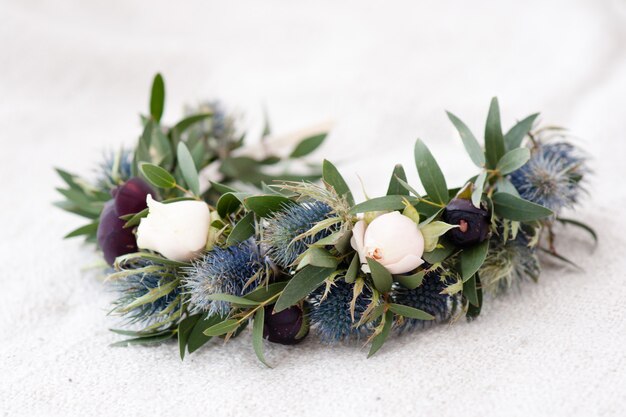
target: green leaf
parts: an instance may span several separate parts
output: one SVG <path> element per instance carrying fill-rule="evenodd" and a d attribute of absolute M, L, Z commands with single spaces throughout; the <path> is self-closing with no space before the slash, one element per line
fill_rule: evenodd
<path fill-rule="evenodd" d="M 374 259 L 370 258 L 366 258 L 369 267 L 370 267 L 372 279 L 375 287 L 378 291 L 382 293 L 386 293 L 390 291 L 392 286 L 393 280 L 391 273 L 382 265 Z"/>
<path fill-rule="evenodd" d="M 519 194 L 517 190 L 513 184 L 506 177 L 502 177 L 497 180 L 496 185 L 496 191 L 511 194 L 519 198 Z"/>
<path fill-rule="evenodd" d="M 439 240 L 439 244 L 443 247 L 437 247 L 431 252 L 426 252 L 422 255 L 422 259 L 431 264 L 435 264 L 441 262 L 446 259 L 455 251 L 455 247 L 444 238 Z"/>
<path fill-rule="evenodd" d="M 383 317 L 384 322 L 382 330 L 378 335 L 374 337 L 368 354 L 368 358 L 372 357 L 377 351 L 381 348 L 388 337 L 392 326 L 393 318 L 393 312 L 390 310 L 388 310 Z"/>
<path fill-rule="evenodd" d="M 205 296 L 206 300 L 216 301 L 223 301 L 238 306 L 255 306 L 260 304 L 259 302 L 242 297 L 232 295 L 223 293 L 218 293 L 216 294 L 210 294 Z"/>
<path fill-rule="evenodd" d="M 263 344 L 263 336 L 264 324 L 265 308 L 259 308 L 254 316 L 252 340 L 254 350 L 257 357 L 263 364 L 269 368 L 272 368 L 267 362 L 265 358 Z"/>
<path fill-rule="evenodd" d="M 511 220 L 525 222 L 533 221 L 551 216 L 554 213 L 549 209 L 540 205 L 507 193 L 497 192 L 492 197 L 495 213 L 499 216 Z"/>
<path fill-rule="evenodd" d="M 190 191 L 196 196 L 200 194 L 200 187 L 197 169 L 195 165 L 191 154 L 184 142 L 178 142 L 177 152 L 178 166 L 180 167 L 183 177 Z"/>
<path fill-rule="evenodd" d="M 274 212 L 283 210 L 287 205 L 294 204 L 293 201 L 286 197 L 278 195 L 261 195 L 259 196 L 252 196 L 245 199 L 244 203 L 248 209 L 252 211 L 260 217 L 268 217 Z"/>
<path fill-rule="evenodd" d="M 205 120 L 212 117 L 214 114 L 205 112 L 206 113 L 201 113 L 192 115 L 183 119 L 176 124 L 172 129 L 172 134 L 178 137 L 185 131 L 190 127 L 197 123 Z"/>
<path fill-rule="evenodd" d="M 337 194 L 341 197 L 345 197 L 349 205 L 353 206 L 355 203 L 353 196 L 347 184 L 335 166 L 328 160 L 324 160 L 323 165 L 323 178 L 324 182 L 333 187 Z"/>
<path fill-rule="evenodd" d="M 110 344 L 110 347 L 126 347 L 126 346 L 139 344 L 140 345 L 148 345 L 159 344 L 167 340 L 171 339 L 174 335 L 173 331 L 168 331 L 167 333 L 155 335 L 148 336 L 144 336 L 130 339 L 123 340 L 115 343 Z"/>
<path fill-rule="evenodd" d="M 289 281 L 282 281 L 259 287 L 244 296 L 244 298 L 261 303 L 266 301 L 273 297 L 279 293 L 285 288 Z"/>
<path fill-rule="evenodd" d="M 299 270 L 308 265 L 311 265 L 319 267 L 336 269 L 339 261 L 335 257 L 331 255 L 329 251 L 320 247 L 313 246 L 307 249 L 300 258 L 298 264 L 298 270 Z"/>
<path fill-rule="evenodd" d="M 459 133 L 467 152 L 474 164 L 481 168 L 485 166 L 485 158 L 483 150 L 481 146 L 467 125 L 456 116 L 450 112 L 446 112 L 450 120 L 454 125 Z"/>
<path fill-rule="evenodd" d="M 491 101 L 485 129 L 485 151 L 488 168 L 495 168 L 498 162 L 505 152 L 504 140 L 501 128 L 499 105 L 496 96 Z"/>
<path fill-rule="evenodd" d="M 475 207 L 480 208 L 480 205 L 482 197 L 485 182 L 487 177 L 487 171 L 482 171 L 478 176 L 474 184 L 474 188 L 471 195 L 471 199 L 472 203 Z"/>
<path fill-rule="evenodd" d="M 172 188 L 176 186 L 176 182 L 173 176 L 169 172 L 162 168 L 156 165 L 149 163 L 145 162 L 140 164 L 140 170 L 144 177 L 153 185 L 159 188 L 167 189 Z"/>
<path fill-rule="evenodd" d="M 408 197 L 401 195 L 388 195 L 386 196 L 374 198 L 363 202 L 356 205 L 351 208 L 350 213 L 353 214 L 377 211 L 385 211 L 400 210 L 405 208 L 405 201 L 408 200 L 411 204 L 417 201 L 412 197 Z"/>
<path fill-rule="evenodd" d="M 505 134 L 504 139 L 507 149 L 511 150 L 519 147 L 522 143 L 524 137 L 529 133 L 536 118 L 538 117 L 539 113 L 535 113 L 527 117 L 515 125 Z"/>
<path fill-rule="evenodd" d="M 424 239 L 424 252 L 432 252 L 436 248 L 438 241 L 439 237 L 443 235 L 448 231 L 459 226 L 455 225 L 448 224 L 442 221 L 434 221 L 420 228 L 422 234 Z"/>
<path fill-rule="evenodd" d="M 479 302 L 476 283 L 476 274 L 473 274 L 468 280 L 463 283 L 463 294 L 471 304 L 475 306 L 479 306 Z"/>
<path fill-rule="evenodd" d="M 231 192 L 231 193 L 235 193 L 238 191 L 237 190 L 229 186 L 219 183 L 211 181 L 210 182 L 211 186 L 213 190 L 217 191 L 218 193 L 223 194 Z"/>
<path fill-rule="evenodd" d="M 427 272 L 423 270 L 411 275 L 393 275 L 394 280 L 404 287 L 411 290 L 419 287 L 422 283 L 426 273 Z"/>
<path fill-rule="evenodd" d="M 152 117 L 155 121 L 159 122 L 162 116 L 164 108 L 165 102 L 165 88 L 163 79 L 160 73 L 157 73 L 153 81 L 151 93 L 150 104 L 150 113 Z"/>
<path fill-rule="evenodd" d="M 227 192 L 220 197 L 216 205 L 216 208 L 220 217 L 224 218 L 229 214 L 235 212 L 243 203 L 246 198 L 250 196 L 250 194 L 246 193 Z"/>
<path fill-rule="evenodd" d="M 485 240 L 485 241 L 463 250 L 460 255 L 461 263 L 461 274 L 464 282 L 471 278 L 479 269 L 485 261 L 488 252 L 489 244 L 489 240 Z"/>
<path fill-rule="evenodd" d="M 396 177 L 396 181 L 411 194 L 412 194 L 416 197 L 420 197 L 420 194 L 404 180 L 401 178 L 397 176 Z"/>
<path fill-rule="evenodd" d="M 203 332 L 205 336 L 219 336 L 228 333 L 237 329 L 240 324 L 238 320 L 234 319 L 227 319 L 216 324 L 208 328 Z"/>
<path fill-rule="evenodd" d="M 344 279 L 346 283 L 354 283 L 357 277 L 358 272 L 360 267 L 360 259 L 358 253 L 355 253 L 350 264 L 345 276 Z"/>
<path fill-rule="evenodd" d="M 187 317 L 180 322 L 178 326 L 178 331 L 179 353 L 182 361 L 183 360 L 186 352 L 188 338 L 197 322 L 202 316 L 202 314 L 198 314 L 194 315 L 191 315 Z"/>
<path fill-rule="evenodd" d="M 229 235 L 227 239 L 227 244 L 232 245 L 237 243 L 242 242 L 253 236 L 255 232 L 254 212 L 248 212 L 235 226 Z"/>
<path fill-rule="evenodd" d="M 398 304 L 391 303 L 389 306 L 389 310 L 396 314 L 406 317 L 419 320 L 434 320 L 434 316 L 422 310 L 414 308 L 409 306 Z"/>
<path fill-rule="evenodd" d="M 274 307 L 274 312 L 279 312 L 295 304 L 307 296 L 321 285 L 335 270 L 334 268 L 323 268 L 312 266 L 307 266 L 296 274 L 289 282 L 278 299 Z"/>
<path fill-rule="evenodd" d="M 152 136 L 150 144 L 150 161 L 168 170 L 172 168 L 174 160 L 174 156 L 170 140 L 163 132 L 157 124 L 152 131 Z"/>
<path fill-rule="evenodd" d="M 586 224 L 582 222 L 577 221 L 573 219 L 558 217 L 557 220 L 561 223 L 566 225 L 570 225 L 578 227 L 584 230 L 591 235 L 593 239 L 595 244 L 597 245 L 598 241 L 598 236 L 594 229 Z"/>
<path fill-rule="evenodd" d="M 496 168 L 502 175 L 508 174 L 520 168 L 527 163 L 530 158 L 530 150 L 527 148 L 515 148 L 505 154 L 498 162 Z"/>
<path fill-rule="evenodd" d="M 414 151 L 416 165 L 421 182 L 429 197 L 436 203 L 444 204 L 449 201 L 448 191 L 445 179 L 439 166 L 429 150 L 421 140 L 417 138 Z"/>
<path fill-rule="evenodd" d="M 218 315 L 209 316 L 206 312 L 196 324 L 191 332 L 188 337 L 187 346 L 188 351 L 190 354 L 194 352 L 210 340 L 213 336 L 206 336 L 204 333 L 205 330 L 223 321 L 223 318 Z"/>
<path fill-rule="evenodd" d="M 470 303 L 467 308 L 466 316 L 468 320 L 474 319 L 474 318 L 478 317 L 481 311 L 483 302 L 483 292 L 480 283 L 479 275 L 475 274 L 473 278 L 475 291 L 476 295 L 475 299 L 475 303 Z M 472 294 L 473 297 L 473 291 Z"/>
<path fill-rule="evenodd" d="M 93 222 L 78 228 L 72 231 L 65 236 L 64 235 L 64 239 L 66 239 L 83 235 L 88 235 L 93 234 L 97 232 L 99 222 Z"/>
<path fill-rule="evenodd" d="M 584 271 L 584 269 L 575 263 L 564 256 L 547 249 L 540 247 L 539 246 L 539 250 L 540 250 L 544 253 L 572 266 L 577 269 L 581 271 Z"/>
<path fill-rule="evenodd" d="M 300 142 L 292 152 L 289 157 L 292 158 L 298 158 L 303 157 L 311 153 L 317 149 L 324 141 L 327 136 L 327 133 L 321 133 L 304 139 Z"/>
<path fill-rule="evenodd" d="M 407 179 L 405 171 L 401 164 L 397 164 L 394 168 L 389 184 L 388 189 L 386 195 L 403 195 L 407 196 L 410 194 L 409 190 L 400 183 L 398 179 L 406 183 Z"/>

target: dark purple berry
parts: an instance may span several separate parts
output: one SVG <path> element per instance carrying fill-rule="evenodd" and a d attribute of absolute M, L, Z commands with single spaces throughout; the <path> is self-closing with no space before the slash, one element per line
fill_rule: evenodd
<path fill-rule="evenodd" d="M 288 345 L 296 344 L 302 341 L 308 333 L 308 327 L 305 321 L 303 311 L 299 306 L 293 306 L 272 315 L 274 305 L 265 307 L 264 338 L 268 339 L 270 342 Z M 300 337 L 296 338 L 301 332 L 303 325 L 307 327 L 306 332 Z"/>
<path fill-rule="evenodd" d="M 445 234 L 451 242 L 457 246 L 466 247 L 482 242 L 488 238 L 490 233 L 490 223 L 489 212 L 481 206 L 481 208 L 475 207 L 470 200 L 459 198 L 454 198 L 446 207 L 441 218 L 448 224 L 459 225 L 459 227 L 450 230 Z"/>
<path fill-rule="evenodd" d="M 131 228 L 123 228 L 125 221 L 120 219 L 116 209 L 115 200 L 111 200 L 106 203 L 100 216 L 100 221 L 98 226 L 97 235 L 98 244 L 103 252 L 105 260 L 109 265 L 113 265 L 116 257 L 137 251 L 136 239 Z"/>
<path fill-rule="evenodd" d="M 140 178 L 136 177 L 130 179 L 112 192 L 115 202 L 116 210 L 119 216 L 137 213 L 141 211 L 147 207 L 146 198 L 149 194 L 155 197 L 154 192 L 146 182 Z"/>

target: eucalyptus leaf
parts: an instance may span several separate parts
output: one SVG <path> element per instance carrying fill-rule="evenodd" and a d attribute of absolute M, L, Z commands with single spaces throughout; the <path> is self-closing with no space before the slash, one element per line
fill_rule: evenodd
<path fill-rule="evenodd" d="M 446 259 L 455 251 L 455 247 L 444 238 L 439 240 L 439 247 L 435 248 L 432 252 L 426 252 L 422 255 L 422 259 L 431 264 L 435 264 L 441 262 Z"/>
<path fill-rule="evenodd" d="M 200 187 L 198 175 L 198 172 L 191 154 L 184 142 L 179 142 L 177 148 L 177 153 L 178 165 L 180 168 L 184 179 L 190 191 L 196 196 L 200 194 Z"/>
<path fill-rule="evenodd" d="M 463 249 L 460 255 L 461 271 L 462 278 L 464 282 L 471 278 L 479 269 L 485 261 L 488 252 L 489 244 L 489 240 L 485 240 L 485 241 L 468 248 Z"/>
<path fill-rule="evenodd" d="M 404 208 L 406 199 L 411 203 L 417 202 L 413 197 L 408 197 L 401 195 L 389 195 L 381 197 L 377 197 L 363 202 L 353 206 L 349 213 L 353 214 L 377 211 L 385 211 L 400 210 Z"/>
<path fill-rule="evenodd" d="M 388 310 L 383 317 L 384 317 L 384 321 L 382 329 L 380 333 L 374 337 L 368 354 L 368 358 L 372 357 L 383 345 L 388 337 L 392 326 L 393 320 L 393 312 L 390 310 Z"/>
<path fill-rule="evenodd" d="M 366 258 L 369 267 L 371 272 L 371 275 L 374 286 L 378 291 L 382 293 L 386 293 L 390 291 L 392 286 L 393 280 L 391 273 L 381 264 L 375 260 L 371 258 Z"/>
<path fill-rule="evenodd" d="M 278 299 L 274 307 L 274 312 L 279 312 L 295 304 L 307 296 L 321 285 L 335 270 L 334 268 L 324 268 L 312 266 L 307 266 L 292 277 Z"/>
<path fill-rule="evenodd" d="M 260 217 L 268 217 L 274 212 L 283 210 L 288 205 L 294 204 L 294 202 L 288 198 L 280 195 L 261 195 L 259 196 L 252 196 L 245 199 L 244 203 L 248 209 L 252 211 Z"/>
<path fill-rule="evenodd" d="M 285 288 L 289 281 L 281 281 L 279 282 L 273 283 L 266 286 L 261 286 L 252 291 L 244 296 L 244 298 L 254 301 L 261 302 L 259 303 L 265 302 L 279 293 Z"/>
<path fill-rule="evenodd" d="M 394 168 L 389 184 L 388 189 L 386 195 L 403 195 L 407 196 L 410 194 L 409 190 L 402 185 L 399 181 L 400 179 L 406 183 L 407 180 L 405 170 L 401 164 L 397 164 Z"/>
<path fill-rule="evenodd" d="M 201 318 L 195 325 L 193 329 L 190 333 L 188 337 L 187 344 L 187 349 L 190 354 L 194 352 L 209 341 L 213 336 L 206 336 L 204 333 L 205 330 L 223 321 L 223 318 L 218 315 L 209 316 L 206 312 Z"/>
<path fill-rule="evenodd" d="M 485 151 L 488 168 L 495 168 L 498 162 L 505 152 L 505 148 L 503 135 L 501 127 L 498 99 L 495 96 L 491 101 L 485 129 Z"/>
<path fill-rule="evenodd" d="M 223 218 L 232 213 L 236 211 L 243 203 L 246 198 L 251 195 L 247 193 L 227 192 L 220 197 L 217 202 L 216 207 L 219 215 Z"/>
<path fill-rule="evenodd" d="M 522 143 L 524 137 L 529 133 L 536 118 L 538 117 L 539 113 L 535 113 L 527 117 L 515 125 L 505 134 L 504 139 L 507 149 L 511 150 L 519 147 Z"/>
<path fill-rule="evenodd" d="M 434 320 L 434 316 L 422 310 L 408 306 L 404 305 L 391 303 L 389 304 L 389 308 L 392 312 L 401 316 L 413 319 L 422 320 Z"/>
<path fill-rule="evenodd" d="M 530 150 L 527 148 L 515 148 L 506 153 L 498 162 L 496 168 L 502 175 L 508 174 L 520 168 L 527 163 L 530 158 Z"/>
<path fill-rule="evenodd" d="M 468 154 L 475 165 L 481 168 L 485 166 L 485 158 L 483 150 L 481 146 L 467 125 L 456 116 L 450 112 L 446 112 L 450 120 L 456 128 L 463 142 L 463 144 Z"/>
<path fill-rule="evenodd" d="M 84 235 L 88 235 L 93 234 L 97 232 L 99 222 L 94 222 L 80 227 L 72 231 L 66 235 L 65 234 L 64 239 L 81 236 Z"/>
<path fill-rule="evenodd" d="M 507 177 L 502 177 L 497 180 L 496 184 L 496 189 L 498 192 L 502 192 L 514 195 L 514 196 L 519 197 L 519 193 L 515 187 L 510 181 Z"/>
<path fill-rule="evenodd" d="M 448 191 L 445 179 L 439 166 L 429 150 L 421 140 L 417 138 L 414 151 L 416 165 L 421 182 L 429 197 L 436 203 L 444 204 L 449 201 Z"/>
<path fill-rule="evenodd" d="M 221 293 L 211 294 L 205 295 L 205 299 L 211 301 L 223 301 L 238 306 L 255 306 L 260 304 L 259 302 L 246 298 L 229 294 Z"/>
<path fill-rule="evenodd" d="M 255 231 L 255 227 L 254 212 L 248 212 L 235 226 L 228 236 L 227 240 L 227 244 L 231 245 L 242 242 L 254 235 Z"/>
<path fill-rule="evenodd" d="M 549 209 L 540 205 L 504 192 L 498 192 L 492 195 L 492 199 L 494 206 L 494 210 L 497 215 L 503 218 L 516 221 L 527 222 L 537 220 L 551 216 L 554 213 Z"/>
<path fill-rule="evenodd" d="M 320 247 L 313 246 L 308 248 L 299 259 L 298 266 L 297 270 L 299 270 L 308 265 L 312 265 L 317 267 L 330 268 L 335 269 L 339 263 L 338 259 L 331 255 L 329 251 Z"/>
<path fill-rule="evenodd" d="M 476 297 L 476 303 L 472 303 L 470 302 L 467 308 L 466 316 L 468 320 L 474 319 L 474 318 L 478 317 L 481 311 L 483 302 L 483 292 L 480 283 L 479 275 L 475 273 L 473 280 L 475 281 Z"/>
<path fill-rule="evenodd" d="M 349 188 L 347 184 L 337 169 L 330 161 L 324 159 L 323 166 L 323 178 L 324 182 L 333 187 L 337 194 L 341 197 L 345 197 L 347 202 L 350 206 L 354 206 L 355 202 L 352 193 Z"/>
<path fill-rule="evenodd" d="M 185 318 L 179 322 L 177 336 L 178 334 L 179 352 L 182 361 L 186 353 L 187 343 L 189 336 L 197 322 L 202 318 L 202 314 L 194 314 L 196 315 L 191 315 Z"/>
<path fill-rule="evenodd" d="M 252 341 L 254 350 L 257 357 L 263 364 L 269 368 L 272 368 L 265 359 L 263 343 L 263 336 L 265 316 L 265 308 L 259 308 L 256 312 L 254 316 L 253 326 Z"/>
<path fill-rule="evenodd" d="M 220 322 L 204 330 L 203 332 L 205 336 L 219 336 L 233 331 L 237 329 L 240 324 L 238 320 L 234 319 L 227 319 Z"/>
<path fill-rule="evenodd" d="M 360 266 L 360 259 L 358 253 L 355 253 L 344 278 L 345 282 L 351 284 L 349 283 L 354 283 L 357 277 Z"/>
<path fill-rule="evenodd" d="M 556 219 L 561 223 L 566 225 L 570 225 L 581 228 L 591 235 L 594 241 L 594 245 L 598 243 L 598 236 L 595 230 L 590 226 L 582 222 L 572 219 L 560 217 Z"/>
<path fill-rule="evenodd" d="M 482 171 L 478 176 L 474 184 L 474 187 L 471 195 L 471 199 L 472 203 L 475 207 L 480 208 L 480 205 L 482 197 L 484 187 L 487 176 L 487 171 Z"/>
<path fill-rule="evenodd" d="M 426 273 L 427 272 L 423 270 L 411 275 L 394 275 L 393 278 L 394 280 L 404 287 L 411 290 L 419 287 L 422 283 Z"/>
<path fill-rule="evenodd" d="M 296 147 L 292 152 L 289 157 L 292 158 L 298 158 L 303 157 L 311 153 L 317 149 L 324 141 L 327 136 L 327 133 L 323 133 L 308 137 L 302 140 Z"/>
<path fill-rule="evenodd" d="M 149 163 L 143 162 L 140 166 L 140 170 L 144 177 L 153 185 L 159 188 L 167 189 L 172 188 L 176 186 L 176 182 L 173 176 L 169 172 L 162 168 L 156 165 Z"/>
<path fill-rule="evenodd" d="M 458 227 L 458 225 L 453 225 L 440 221 L 434 221 L 420 228 L 422 234 L 424 239 L 424 252 L 432 252 L 436 248 L 438 241 L 439 237 L 443 235 L 448 231 L 454 228 Z"/>
<path fill-rule="evenodd" d="M 476 275 L 474 274 L 467 280 L 463 284 L 463 294 L 471 304 L 475 306 L 479 306 L 479 303 L 476 282 Z"/>
<path fill-rule="evenodd" d="M 164 110 L 165 100 L 165 88 L 163 79 L 160 73 L 157 73 L 154 78 L 151 91 L 150 106 L 150 113 L 152 117 L 155 121 L 159 122 L 162 116 Z"/>

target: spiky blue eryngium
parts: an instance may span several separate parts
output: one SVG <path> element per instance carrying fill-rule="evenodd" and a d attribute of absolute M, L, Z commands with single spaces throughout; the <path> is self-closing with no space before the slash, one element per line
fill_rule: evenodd
<path fill-rule="evenodd" d="M 585 164 L 586 160 L 574 146 L 568 143 L 559 142 L 545 144 L 539 143 L 532 151 L 531 159 L 523 166 L 509 175 L 509 179 L 523 198 L 549 208 L 557 213 L 563 208 L 570 208 L 577 203 L 582 188 L 580 183 L 587 170 Z"/>
<path fill-rule="evenodd" d="M 311 326 L 315 326 L 321 340 L 326 343 L 332 343 L 347 340 L 351 338 L 360 338 L 369 328 L 366 324 L 355 329 L 355 325 L 361 318 L 363 313 L 371 301 L 372 293 L 366 286 L 358 297 L 355 306 L 354 323 L 352 320 L 350 309 L 350 304 L 353 298 L 353 292 L 354 284 L 347 283 L 343 280 L 337 280 L 331 288 L 325 299 L 321 300 L 326 286 L 319 287 L 313 294 L 311 301 L 311 308 L 309 314 Z"/>
<path fill-rule="evenodd" d="M 490 241 L 488 254 L 483 264 L 479 270 L 479 274 L 482 287 L 487 291 L 493 294 L 505 291 L 512 286 L 521 282 L 527 279 L 537 280 L 540 273 L 540 264 L 536 252 L 536 247 L 529 246 L 530 238 L 525 232 L 519 231 L 515 239 L 510 239 L 505 242 L 500 235 L 494 236 Z"/>
<path fill-rule="evenodd" d="M 223 141 L 234 138 L 235 134 L 234 118 L 228 114 L 223 104 L 220 101 L 215 100 L 211 101 L 204 101 L 194 107 L 187 107 L 184 113 L 189 116 L 194 114 L 209 113 L 213 114 L 210 118 L 193 126 L 190 130 L 200 131 L 205 136 L 211 137 Z"/>
<path fill-rule="evenodd" d="M 278 265 L 283 268 L 287 268 L 313 243 L 331 234 L 333 229 L 325 229 L 312 236 L 305 237 L 294 241 L 296 237 L 308 231 L 317 223 L 329 217 L 333 209 L 321 201 L 307 201 L 296 204 L 289 204 L 269 218 L 265 227 L 265 240 L 268 245 L 268 256 Z"/>
<path fill-rule="evenodd" d="M 422 310 L 434 316 L 435 320 L 423 320 L 404 318 L 397 328 L 400 332 L 423 328 L 435 322 L 445 321 L 450 317 L 452 304 L 452 298 L 447 294 L 441 294 L 447 284 L 441 278 L 439 274 L 434 271 L 427 274 L 424 278 L 421 285 L 414 289 L 408 289 L 401 286 L 395 287 L 392 295 L 394 303 L 404 305 Z"/>
<path fill-rule="evenodd" d="M 214 301 L 207 299 L 208 295 L 221 293 L 240 296 L 254 290 L 265 277 L 266 264 L 265 260 L 260 254 L 257 244 L 250 239 L 237 245 L 226 248 L 216 247 L 194 262 L 192 267 L 187 268 L 187 273 L 184 283 L 185 290 L 190 294 L 190 305 L 193 311 L 207 312 L 211 315 L 216 314 L 223 316 L 229 313 L 230 307 L 229 303 L 221 301 Z M 251 279 L 253 280 L 246 286 Z"/>
<path fill-rule="evenodd" d="M 98 173 L 97 184 L 99 189 L 106 192 L 110 191 L 132 177 L 132 172 L 133 152 L 128 149 L 122 149 L 117 151 L 106 151 L 102 160 L 98 167 Z"/>
<path fill-rule="evenodd" d="M 120 295 L 113 303 L 115 307 L 113 313 L 121 314 L 127 320 L 129 324 L 140 323 L 147 325 L 167 320 L 179 311 L 182 306 L 180 298 L 181 292 L 181 285 L 176 285 L 171 291 L 150 303 L 140 305 L 128 311 L 125 310 L 131 303 L 154 290 L 162 287 L 176 280 L 175 269 L 165 266 L 157 270 L 149 272 L 143 272 L 141 268 L 159 266 L 159 264 L 149 260 L 139 258 L 125 265 L 124 270 L 134 270 L 138 272 L 129 274 L 111 281 L 111 288 Z"/>

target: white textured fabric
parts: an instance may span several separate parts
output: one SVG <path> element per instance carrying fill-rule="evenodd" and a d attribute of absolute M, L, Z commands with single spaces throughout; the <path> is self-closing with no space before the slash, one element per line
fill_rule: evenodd
<path fill-rule="evenodd" d="M 0 212 L 3 223 L 0 241 L 0 412 L 6 415 L 249 416 L 568 416 L 623 415 L 626 408 L 626 282 L 624 278 L 626 177 L 626 3 L 622 1 L 460 1 L 259 1 L 185 2 L 1 0 L 0 5 Z M 264 369 L 256 360 L 247 334 L 222 347 L 217 341 L 181 363 L 174 343 L 155 347 L 109 348 L 118 337 L 106 329 L 116 322 L 105 316 L 110 298 L 94 274 L 84 270 L 98 258 L 78 241 L 61 241 L 62 235 L 83 222 L 51 206 L 59 182 L 51 168 L 57 165 L 86 175 L 99 158 L 102 149 L 133 143 L 139 132 L 137 112 L 146 110 L 150 79 L 157 69 L 165 75 L 168 98 L 165 121 L 178 117 L 185 102 L 217 96 L 247 115 L 251 125 L 258 125 L 263 103 L 268 107 L 276 132 L 285 132 L 332 118 L 337 126 L 318 156 L 336 160 L 353 188 L 360 191 L 359 174 L 371 196 L 383 193 L 394 163 L 403 162 L 413 184 L 418 183 L 411 157 L 415 137 L 423 138 L 440 162 L 450 183 L 457 184 L 474 171 L 443 110 L 452 110 L 480 134 L 491 95 L 499 95 L 505 126 L 539 109 L 546 123 L 568 126 L 593 159 L 592 192 L 576 216 L 597 226 L 602 241 L 593 255 L 583 233 L 569 229 L 562 234 L 557 247 L 586 268 L 582 273 L 547 260 L 540 284 L 489 302 L 480 318 L 389 341 L 380 353 L 368 361 L 366 351 L 353 346 L 324 347 L 311 336 L 299 347 L 268 346 L 268 356 L 276 369 Z"/>

